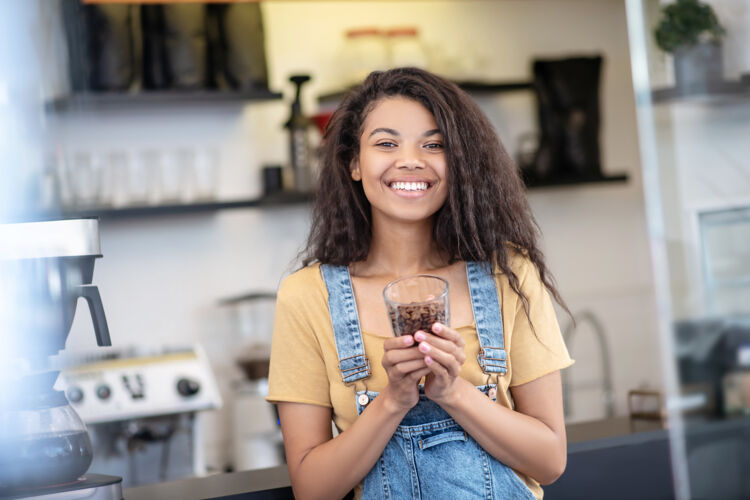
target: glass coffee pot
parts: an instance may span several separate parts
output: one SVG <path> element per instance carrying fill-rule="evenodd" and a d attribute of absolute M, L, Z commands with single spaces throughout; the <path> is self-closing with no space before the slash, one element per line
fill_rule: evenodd
<path fill-rule="evenodd" d="M 7 395 L 0 425 L 0 472 L 0 488 L 13 490 L 33 488 L 50 485 L 59 485 L 75 481 L 87 471 L 93 459 L 92 445 L 84 423 L 70 405 L 64 393 L 53 388 L 59 372 L 45 372 L 26 376 L 16 390 Z"/>

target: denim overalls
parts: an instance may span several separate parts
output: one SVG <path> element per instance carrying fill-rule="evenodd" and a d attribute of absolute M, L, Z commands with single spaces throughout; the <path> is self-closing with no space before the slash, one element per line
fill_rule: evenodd
<path fill-rule="evenodd" d="M 377 462 L 364 479 L 363 499 L 413 499 L 426 500 L 448 498 L 452 500 L 473 499 L 536 499 L 530 490 L 511 469 L 488 454 L 438 405 L 426 397 L 420 385 L 419 402 L 406 414 Z M 353 384 L 370 376 L 370 367 L 364 348 L 348 266 L 321 265 L 321 270 L 329 295 L 329 308 L 333 326 L 340 369 L 344 383 Z M 466 266 L 472 306 L 480 345 L 480 353 L 476 359 L 489 380 L 492 374 L 503 374 L 507 371 L 501 314 L 495 281 L 486 264 L 467 261 Z M 366 406 L 379 394 L 365 389 L 355 392 L 358 414 L 362 413 Z M 495 400 L 497 383 L 476 387 Z"/>

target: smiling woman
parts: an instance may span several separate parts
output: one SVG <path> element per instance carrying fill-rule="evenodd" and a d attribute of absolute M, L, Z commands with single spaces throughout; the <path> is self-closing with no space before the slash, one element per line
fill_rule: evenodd
<path fill-rule="evenodd" d="M 388 223 L 389 219 L 398 220 L 411 219 L 424 220 L 436 212 L 444 203 L 447 196 L 446 175 L 446 164 L 442 136 L 431 113 L 421 103 L 402 97 L 393 97 L 381 100 L 366 117 L 360 142 L 360 155 L 353 161 L 351 175 L 353 180 L 361 181 L 365 194 L 371 205 L 371 216 L 380 220 L 375 225 Z"/>
<path fill-rule="evenodd" d="M 278 404 L 290 476 L 296 498 L 341 498 L 352 490 L 356 498 L 542 498 L 541 485 L 554 481 L 565 468 L 566 448 L 559 370 L 570 365 L 549 294 L 560 300 L 538 247 L 535 226 L 518 173 L 484 115 L 464 92 L 442 78 L 418 69 L 404 68 L 374 73 L 346 97 L 332 117 L 325 136 L 323 164 L 303 268 L 285 279 L 278 292 L 269 381 L 269 400 Z M 381 291 L 391 280 L 415 274 L 433 274 L 449 284 L 450 324 L 437 322 L 410 335 L 394 337 Z M 332 437 L 331 419 L 340 433 Z"/>

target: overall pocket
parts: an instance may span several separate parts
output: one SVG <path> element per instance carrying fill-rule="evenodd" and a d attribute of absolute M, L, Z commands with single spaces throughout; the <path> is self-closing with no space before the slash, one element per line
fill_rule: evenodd
<path fill-rule="evenodd" d="M 467 437 L 466 431 L 449 431 L 418 440 L 419 446 L 423 450 L 448 442 L 455 441 L 467 441 L 468 437 Z"/>

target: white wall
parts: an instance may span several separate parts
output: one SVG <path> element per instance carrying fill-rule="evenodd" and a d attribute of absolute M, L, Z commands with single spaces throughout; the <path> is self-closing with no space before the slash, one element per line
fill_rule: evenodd
<path fill-rule="evenodd" d="M 432 53 L 447 59 L 469 57 L 476 62 L 465 65 L 464 74 L 491 79 L 529 79 L 531 57 L 604 53 L 602 150 L 605 172 L 628 172 L 629 183 L 535 190 L 529 198 L 544 235 L 544 248 L 562 293 L 573 311 L 591 310 L 603 321 L 611 351 L 617 413 L 625 412 L 625 393 L 630 388 L 660 385 L 655 320 L 641 187 L 633 96 L 630 77 L 624 6 L 619 1 L 577 0 L 491 2 L 459 1 L 371 2 L 267 2 L 263 4 L 271 85 L 289 95 L 288 74 L 305 71 L 314 75 L 305 102 L 312 111 L 314 93 L 338 89 L 337 59 L 345 27 L 417 25 Z M 213 214 L 103 221 L 101 234 L 104 257 L 98 264 L 94 281 L 100 286 L 115 343 L 174 343 L 198 340 L 207 346 L 228 395 L 228 379 L 238 374 L 232 369 L 231 336 L 216 304 L 218 298 L 252 289 L 275 287 L 305 238 L 308 214 L 304 206 L 270 210 L 237 210 Z M 249 105 L 245 109 L 183 110 L 176 116 L 158 110 L 97 113 L 95 120 L 77 115 L 59 116 L 58 129 L 68 144 L 103 149 L 123 146 L 135 151 L 155 144 L 170 149 L 186 143 L 217 145 L 221 150 L 222 193 L 227 196 L 258 193 L 257 166 L 286 159 L 285 138 L 281 127 L 288 105 L 272 103 L 261 106 Z M 478 99 L 512 152 L 519 133 L 534 129 L 533 100 L 524 93 Z M 574 382 L 599 377 L 599 357 L 583 324 L 572 349 L 578 363 L 570 370 Z M 226 460 L 231 437 L 225 432 L 228 412 L 214 416 L 207 432 L 208 463 L 220 467 Z M 596 418 L 604 413 L 595 391 L 579 391 L 574 397 L 574 419 Z M 94 347 L 93 334 L 81 306 L 68 345 L 80 348 Z"/>

